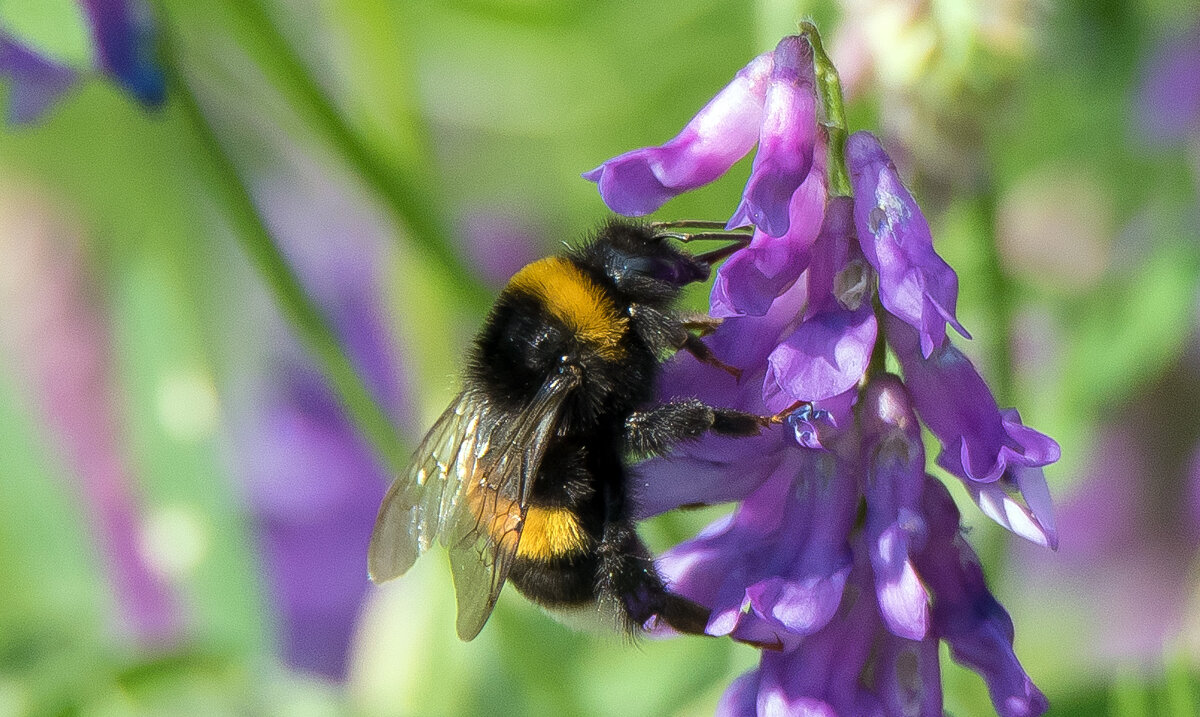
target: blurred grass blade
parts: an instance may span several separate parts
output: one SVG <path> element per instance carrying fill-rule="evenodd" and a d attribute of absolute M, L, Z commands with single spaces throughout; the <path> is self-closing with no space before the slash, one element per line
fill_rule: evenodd
<path fill-rule="evenodd" d="M 1166 680 L 1164 690 L 1164 705 L 1163 714 L 1172 717 L 1191 717 L 1197 714 L 1197 705 L 1195 697 L 1195 678 L 1191 672 L 1190 661 L 1184 653 L 1165 656 Z"/>
<path fill-rule="evenodd" d="M 395 429 L 354 368 L 328 321 L 307 293 L 275 243 L 235 165 L 224 149 L 200 107 L 197 99 L 175 62 L 169 43 L 165 43 L 163 63 L 168 79 L 169 96 L 179 105 L 201 148 L 211 161 L 220 193 L 234 225 L 236 236 L 265 280 L 277 303 L 323 372 L 352 420 L 374 448 L 389 473 L 396 474 L 407 461 L 407 451 L 400 442 Z"/>
<path fill-rule="evenodd" d="M 261 66 L 271 74 L 272 84 L 283 93 L 295 111 L 312 120 L 310 128 L 325 140 L 382 199 L 415 244 L 426 253 L 446 275 L 455 279 L 453 284 L 463 300 L 476 309 L 485 308 L 492 302 L 489 293 L 477 282 L 449 241 L 449 233 L 439 212 L 437 195 L 428 188 L 434 186 L 431 169 L 411 163 L 403 172 L 387 166 L 362 140 L 314 79 L 299 55 L 281 34 L 263 5 L 256 0 L 241 0 L 232 4 L 249 28 L 253 40 L 270 59 Z M 412 129 L 415 135 L 423 134 L 419 127 Z"/>
<path fill-rule="evenodd" d="M 1110 701 L 1109 714 L 1115 717 L 1151 717 L 1151 691 L 1144 678 L 1132 672 L 1127 671 L 1114 677 L 1110 687 Z"/>

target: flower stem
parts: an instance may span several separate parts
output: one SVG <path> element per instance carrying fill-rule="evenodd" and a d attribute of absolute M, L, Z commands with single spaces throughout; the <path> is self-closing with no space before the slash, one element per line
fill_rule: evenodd
<path fill-rule="evenodd" d="M 449 233 L 440 214 L 436 194 L 428 188 L 434 186 L 430 171 L 399 171 L 386 165 L 362 140 L 318 85 L 299 55 L 279 32 L 259 0 L 240 0 L 232 4 L 252 28 L 255 38 L 271 56 L 275 64 L 276 76 L 275 86 L 282 91 L 297 111 L 309 115 L 314 130 L 347 162 L 367 185 L 383 199 L 389 211 L 424 255 L 428 256 L 446 275 L 454 279 L 454 285 L 467 303 L 478 309 L 486 308 L 493 299 L 480 283 L 471 279 L 472 273 L 448 242 Z"/>
<path fill-rule="evenodd" d="M 800 32 L 809 42 L 813 49 L 817 89 L 825 111 L 824 125 L 829 135 L 829 155 L 828 168 L 830 196 L 852 196 L 851 184 L 845 162 L 845 142 L 848 135 L 845 113 L 843 93 L 836 67 L 826 53 L 818 29 L 811 21 L 803 21 L 800 26 Z"/>
<path fill-rule="evenodd" d="M 994 322 L 999 328 L 998 339 L 992 342 L 991 372 L 993 391 L 999 403 L 1003 406 L 1011 405 L 1014 376 L 1012 341 L 1014 334 L 1014 316 L 1012 304 L 1014 293 L 1013 282 L 1005 270 L 998 246 L 995 188 L 989 176 L 983 179 L 977 198 L 978 206 L 981 213 L 982 241 L 985 280 L 988 284 L 988 294 L 993 311 Z"/>
<path fill-rule="evenodd" d="M 870 381 L 872 377 L 886 373 L 887 347 L 885 332 L 885 323 L 886 312 L 878 298 L 876 289 L 876 295 L 873 299 L 873 309 L 877 324 L 877 334 L 867 368 L 860 386 L 865 387 Z"/>
<path fill-rule="evenodd" d="M 390 473 L 396 474 L 405 464 L 408 452 L 397 436 L 396 430 L 357 373 L 326 318 L 308 295 L 271 236 L 248 189 L 201 109 L 198 100 L 178 68 L 171 43 L 163 42 L 162 65 L 167 76 L 170 101 L 178 106 L 214 171 L 218 187 L 235 228 L 235 234 L 272 292 L 277 303 L 326 376 L 347 413 L 374 448 Z"/>

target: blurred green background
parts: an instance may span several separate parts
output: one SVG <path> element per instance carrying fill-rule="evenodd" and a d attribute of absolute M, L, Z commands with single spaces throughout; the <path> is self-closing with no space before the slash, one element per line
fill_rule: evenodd
<path fill-rule="evenodd" d="M 753 649 L 719 640 L 625 641 L 568 631 L 508 590 L 480 638 L 464 645 L 453 636 L 454 599 L 444 558 L 435 552 L 400 581 L 376 588 L 365 581 L 365 542 L 388 476 L 456 389 L 458 359 L 498 285 L 525 261 L 585 234 L 606 215 L 594 186 L 578 176 L 615 153 L 668 140 L 744 63 L 809 17 L 818 21 L 847 88 L 851 127 L 880 133 L 931 219 L 938 248 L 961 276 L 960 317 L 977 339 L 965 347 L 1006 404 L 1062 443 L 1064 459 L 1047 472 L 1057 502 L 1062 546 L 1056 555 L 1019 544 L 961 502 L 994 588 L 1016 622 L 1018 654 L 1059 715 L 1190 715 L 1200 713 L 1200 609 L 1194 565 L 1200 541 L 1200 339 L 1195 332 L 1200 261 L 1200 8 L 1171 0 L 1081 0 L 603 3 L 567 0 L 163 0 L 154 4 L 170 79 L 167 104 L 150 112 L 103 79 L 82 82 L 32 126 L 4 128 L 0 144 L 0 715 L 169 715 L 710 714 L 725 686 L 757 660 Z M 75 0 L 14 0 L 0 4 L 0 28 L 72 65 L 88 64 L 91 38 Z M 734 210 L 749 161 L 713 185 L 668 203 L 659 217 L 723 219 Z M 946 711 L 961 716 L 992 713 L 982 681 L 945 660 Z M 721 510 L 651 520 L 643 532 L 656 551 L 686 538 Z M 368 389 L 350 398 L 356 433 L 317 368 L 331 366 L 341 390 Z M 705 288 L 687 299 L 703 308 Z"/>

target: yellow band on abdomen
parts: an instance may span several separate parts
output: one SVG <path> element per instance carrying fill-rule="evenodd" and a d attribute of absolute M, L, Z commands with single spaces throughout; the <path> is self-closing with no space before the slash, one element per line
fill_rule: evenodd
<path fill-rule="evenodd" d="M 520 558 L 546 561 L 579 553 L 585 552 L 588 546 L 588 538 L 574 513 L 565 508 L 546 508 L 531 506 L 527 511 L 516 554 Z"/>

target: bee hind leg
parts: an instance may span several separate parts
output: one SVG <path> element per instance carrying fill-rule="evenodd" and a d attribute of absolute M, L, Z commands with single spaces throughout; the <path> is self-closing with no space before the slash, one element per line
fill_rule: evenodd
<path fill-rule="evenodd" d="M 597 596 L 601 604 L 611 606 L 624 618 L 625 628 L 630 634 L 637 634 L 657 619 L 681 633 L 704 635 L 710 613 L 708 609 L 684 597 L 668 592 L 647 549 L 628 520 L 620 520 L 607 523 L 597 551 L 600 561 L 597 583 Z"/>

